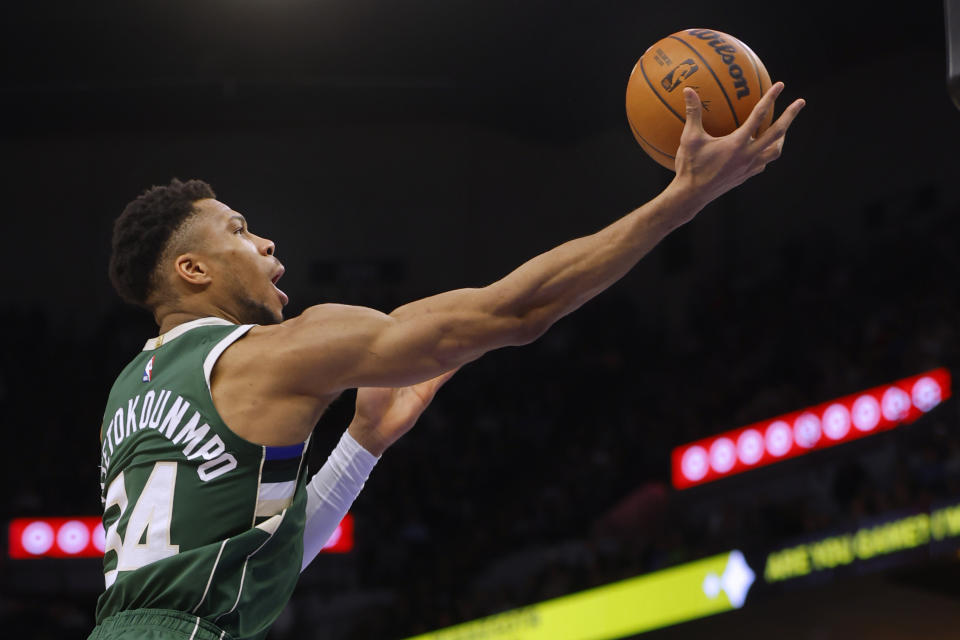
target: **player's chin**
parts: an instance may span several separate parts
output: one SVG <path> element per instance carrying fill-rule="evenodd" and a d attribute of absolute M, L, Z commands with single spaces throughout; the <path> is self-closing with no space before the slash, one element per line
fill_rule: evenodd
<path fill-rule="evenodd" d="M 241 308 L 237 315 L 243 324 L 252 324 L 265 325 L 278 324 L 283 321 L 283 306 L 279 298 L 271 296 L 258 300 L 252 297 L 242 301 Z"/>
<path fill-rule="evenodd" d="M 277 304 L 276 309 L 278 317 L 282 320 L 283 318 L 283 309 L 288 305 L 289 301 L 288 296 L 281 291 L 277 290 Z"/>
<path fill-rule="evenodd" d="M 284 321 L 284 314 L 283 309 L 287 302 L 286 300 L 282 300 L 284 301 L 275 302 L 268 307 L 273 317 L 273 323 L 278 324 Z"/>

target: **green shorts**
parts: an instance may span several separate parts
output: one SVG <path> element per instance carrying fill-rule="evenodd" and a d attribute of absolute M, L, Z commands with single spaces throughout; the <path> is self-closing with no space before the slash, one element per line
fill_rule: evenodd
<path fill-rule="evenodd" d="M 177 611 L 158 609 L 139 609 L 121 612 L 106 619 L 94 629 L 88 640 L 232 640 L 229 635 L 209 622 L 196 616 Z"/>

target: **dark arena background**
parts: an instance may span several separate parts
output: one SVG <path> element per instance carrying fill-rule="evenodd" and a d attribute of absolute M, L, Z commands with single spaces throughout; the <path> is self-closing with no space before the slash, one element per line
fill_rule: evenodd
<path fill-rule="evenodd" d="M 960 114 L 949 93 L 949 7 L 939 2 L 711 2 L 426 0 L 207 0 L 200 2 L 108 2 L 7 3 L 2 10 L 3 283 L 0 412 L 4 432 L 0 625 L 4 638 L 85 639 L 101 589 L 97 434 L 108 389 L 122 367 L 156 331 L 151 317 L 118 301 L 106 273 L 112 222 L 129 199 L 174 177 L 204 179 L 260 233 L 276 241 L 292 315 L 317 302 L 337 301 L 389 311 L 404 302 L 451 288 L 486 285 L 539 252 L 608 224 L 658 193 L 673 175 L 648 158 L 633 139 L 623 109 L 629 71 L 650 43 L 692 26 L 725 31 L 747 42 L 786 89 L 777 107 L 806 98 L 780 159 L 667 238 L 625 278 L 527 347 L 493 352 L 457 373 L 411 433 L 385 454 L 354 506 L 337 545 L 310 566 L 269 638 L 398 639 L 427 634 L 438 639 L 774 638 L 781 640 L 960 638 L 960 414 L 956 400 L 960 257 Z M 317 469 L 351 418 L 353 395 L 347 392 L 320 419 L 310 462 Z"/>

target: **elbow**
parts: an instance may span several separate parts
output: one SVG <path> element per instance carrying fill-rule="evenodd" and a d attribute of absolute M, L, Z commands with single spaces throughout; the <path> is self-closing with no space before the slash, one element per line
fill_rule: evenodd
<path fill-rule="evenodd" d="M 509 346 L 522 346 L 534 342 L 548 330 L 551 324 L 542 314 L 532 312 L 519 315 L 487 315 L 477 324 L 469 323 L 465 326 L 452 324 L 445 330 L 440 330 L 441 337 L 436 346 L 427 356 L 433 361 L 438 369 L 444 371 L 450 370 L 476 359 L 490 351 Z"/>
<path fill-rule="evenodd" d="M 429 370 L 444 372 L 453 370 L 475 359 L 480 356 L 465 349 L 460 345 L 452 342 L 442 341 L 435 349 L 431 349 L 428 353 L 423 354 L 424 360 L 429 363 Z"/>
<path fill-rule="evenodd" d="M 544 313 L 536 311 L 532 311 L 516 319 L 516 326 L 514 332 L 514 346 L 520 346 L 530 344 L 538 339 L 546 333 L 553 323 L 551 319 Z"/>

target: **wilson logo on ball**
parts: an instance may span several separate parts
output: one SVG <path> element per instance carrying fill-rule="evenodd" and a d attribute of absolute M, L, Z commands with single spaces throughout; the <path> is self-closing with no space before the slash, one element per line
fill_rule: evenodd
<path fill-rule="evenodd" d="M 699 68 L 692 58 L 688 58 L 669 71 L 665 77 L 661 81 L 661 85 L 667 92 L 671 92 L 677 88 L 682 82 L 694 74 Z"/>
<path fill-rule="evenodd" d="M 728 72 L 733 82 L 733 86 L 737 89 L 736 96 L 740 99 L 749 95 L 750 91 L 742 69 L 736 62 L 736 54 L 740 52 L 736 47 L 730 44 L 714 31 L 701 29 L 694 29 L 687 32 L 688 34 L 703 40 L 717 52 L 723 63 L 727 65 Z"/>

